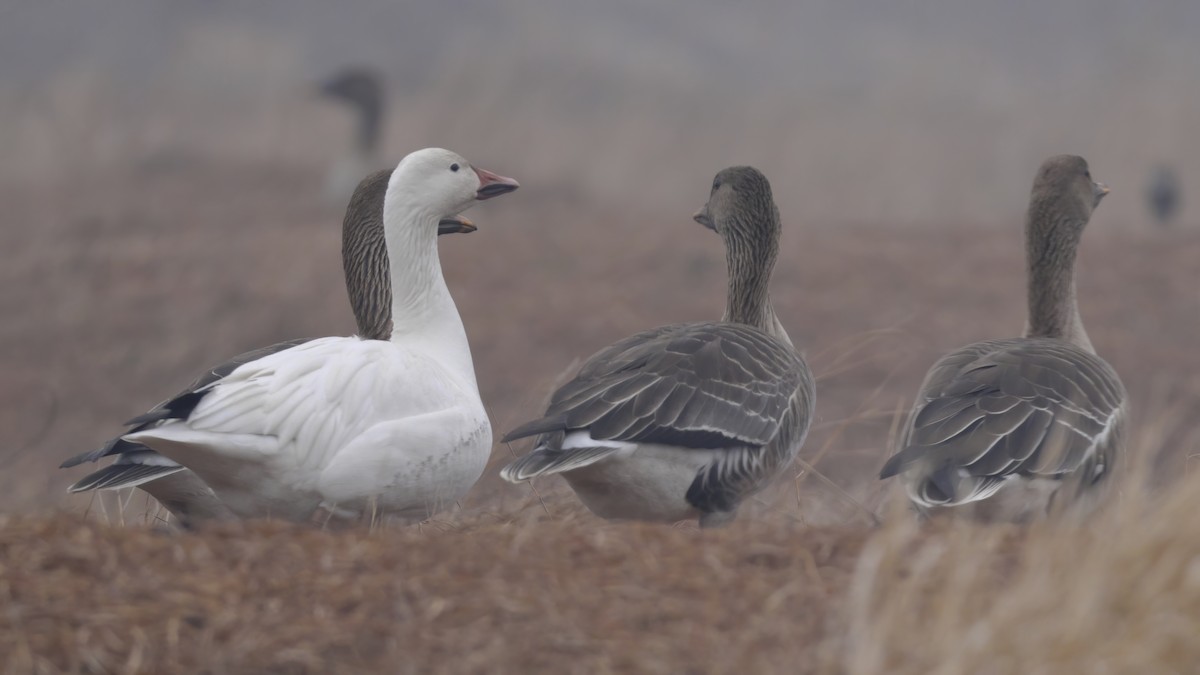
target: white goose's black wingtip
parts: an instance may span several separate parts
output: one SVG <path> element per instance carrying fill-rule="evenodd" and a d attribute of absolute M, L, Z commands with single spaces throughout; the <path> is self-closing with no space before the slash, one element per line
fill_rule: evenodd
<path fill-rule="evenodd" d="M 91 461 L 94 462 L 99 458 L 99 450 L 95 451 L 91 451 L 77 455 L 61 462 L 58 468 L 62 469 L 71 468 L 80 464 Z"/>
<path fill-rule="evenodd" d="M 168 419 L 172 417 L 171 411 L 166 408 L 157 408 L 130 419 L 124 422 L 122 426 L 134 427 L 154 423 Z"/>
<path fill-rule="evenodd" d="M 117 453 L 113 450 L 119 445 L 127 445 L 134 446 L 118 437 L 108 441 L 98 449 L 79 454 L 64 461 L 59 466 L 59 468 L 70 468 L 88 462 L 95 462 L 102 458 Z"/>
<path fill-rule="evenodd" d="M 141 430 L 141 427 L 173 419 L 186 419 L 205 396 L 211 392 L 213 385 L 228 372 L 220 373 L 220 367 L 212 372 L 218 377 L 210 381 L 206 381 L 201 385 L 195 385 L 184 393 L 163 403 L 151 410 L 135 417 L 125 422 L 124 426 L 134 427 L 133 431 Z M 265 349 L 276 350 L 279 346 L 289 343 L 281 343 Z M 266 350 L 256 350 L 261 352 Z"/>

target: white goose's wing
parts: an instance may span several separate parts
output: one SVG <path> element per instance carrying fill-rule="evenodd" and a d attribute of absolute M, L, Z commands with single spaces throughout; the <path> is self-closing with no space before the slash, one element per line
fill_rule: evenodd
<path fill-rule="evenodd" d="M 1004 480 L 1015 476 L 1059 478 L 1084 469 L 1090 481 L 1097 481 L 1112 467 L 1111 448 L 1122 417 L 1125 393 L 1117 373 L 1099 357 L 1064 341 L 1041 338 L 1016 338 L 975 343 L 939 359 L 925 379 L 899 452 L 888 460 L 881 472 L 882 479 L 916 468 L 930 477 L 930 503 L 962 503 L 990 495 Z M 970 480 L 967 492 L 955 484 L 957 475 Z"/>
<path fill-rule="evenodd" d="M 154 417 L 163 423 L 126 435 L 124 440 L 145 444 L 193 470 L 225 500 L 230 490 L 251 493 L 269 481 L 280 494 L 293 489 L 311 489 L 320 473 L 349 442 L 379 422 L 438 412 L 462 399 L 462 387 L 435 364 L 389 342 L 351 338 L 322 338 L 247 363 L 211 385 L 164 404 Z M 148 415 L 133 422 L 150 422 Z"/>
<path fill-rule="evenodd" d="M 686 498 L 701 509 L 713 500 L 723 504 L 747 485 L 760 482 L 764 468 L 781 460 L 762 452 L 785 431 L 790 438 L 802 439 L 811 417 L 814 388 L 810 370 L 793 348 L 752 327 L 724 321 L 667 326 L 628 337 L 591 357 L 573 379 L 556 391 L 544 416 L 515 429 L 504 437 L 505 441 L 541 434 L 534 452 L 503 469 L 502 476 L 513 482 L 595 461 L 623 444 L 652 443 L 699 450 L 728 450 L 728 455 L 698 475 Z M 565 436 L 585 430 L 594 446 L 563 448 Z M 778 453 L 792 452 L 795 447 L 776 447 Z"/>
<path fill-rule="evenodd" d="M 70 487 L 70 492 L 78 492 L 95 489 L 115 489 L 138 486 L 155 478 L 184 470 L 181 466 L 144 446 L 124 439 L 124 434 L 108 441 L 99 448 L 73 457 L 61 463 L 59 468 L 68 468 L 87 462 L 94 462 L 104 457 L 116 455 L 118 459 L 112 465 L 87 476 Z M 243 353 L 210 369 L 174 396 L 125 424 L 135 426 L 125 434 L 144 430 L 161 424 L 163 420 L 171 418 L 170 405 L 179 405 L 181 400 L 190 400 L 200 391 L 208 388 L 241 366 L 269 355 L 287 350 L 310 341 L 311 337 L 282 342 Z"/>

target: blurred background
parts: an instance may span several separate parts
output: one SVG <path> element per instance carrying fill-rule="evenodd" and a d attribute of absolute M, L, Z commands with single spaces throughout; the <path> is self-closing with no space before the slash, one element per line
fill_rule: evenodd
<path fill-rule="evenodd" d="M 344 177 L 394 165 L 407 151 L 435 145 L 453 148 L 481 166 L 520 179 L 522 190 L 472 211 L 479 232 L 442 239 L 446 273 L 472 340 L 481 387 L 498 434 L 537 414 L 548 391 L 573 361 L 630 332 L 669 322 L 717 317 L 724 302 L 721 242 L 690 222 L 718 169 L 731 164 L 753 163 L 771 178 L 787 228 L 773 292 L 781 318 L 820 376 L 819 419 L 804 453 L 838 488 L 801 475 L 761 502 L 813 522 L 855 518 L 848 496 L 868 501 L 896 419 L 936 355 L 968 341 L 1019 333 L 1023 319 L 1022 218 L 1033 173 L 1044 156 L 1079 153 L 1113 190 L 1093 219 L 1078 269 L 1084 318 L 1098 350 L 1116 366 L 1133 395 L 1139 453 L 1155 458 L 1164 476 L 1189 468 L 1196 441 L 1187 424 L 1200 400 L 1197 210 L 1188 208 L 1200 185 L 1200 4 L 1187 0 L 1014 0 L 857 0 L 741 2 L 530 0 L 397 3 L 380 0 L 9 2 L 0 5 L 0 313 L 0 511 L 89 507 L 88 497 L 67 497 L 63 488 L 85 472 L 56 471 L 60 460 L 106 441 L 128 419 L 185 385 L 206 367 L 248 349 L 289 338 L 353 332 L 338 258 Z M 378 73 L 378 104 L 322 96 L 319 84 L 351 67 Z M 529 488 L 501 485 L 491 470 L 464 507 L 487 508 L 528 502 Z M 496 447 L 492 469 L 525 448 Z"/>

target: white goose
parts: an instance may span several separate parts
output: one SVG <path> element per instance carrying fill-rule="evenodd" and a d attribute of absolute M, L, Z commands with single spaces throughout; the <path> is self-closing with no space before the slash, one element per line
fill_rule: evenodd
<path fill-rule="evenodd" d="M 182 466 L 144 446 L 118 437 L 109 440 L 99 448 L 68 459 L 60 467 L 66 468 L 115 456 L 113 463 L 89 474 L 69 487 L 69 491 L 75 493 L 96 490 L 117 490 L 137 487 L 148 493 L 167 509 L 182 527 L 191 528 L 204 522 L 232 519 L 236 517 L 196 475 Z M 349 202 L 343 223 L 342 242 L 343 265 L 348 294 L 358 328 L 357 334 L 364 339 L 389 340 L 391 335 L 391 291 L 383 222 L 383 203 L 392 169 L 376 172 L 361 180 Z M 242 365 L 307 342 L 312 338 L 289 340 L 241 354 L 211 368 L 169 400 L 189 395 L 210 387 Z M 442 219 L 437 234 L 468 233 L 475 230 L 474 225 L 460 217 Z M 126 431 L 125 435 L 163 423 L 155 420 Z"/>
<path fill-rule="evenodd" d="M 392 291 L 392 331 L 389 341 L 336 336 L 316 339 L 246 362 L 209 386 L 190 391 L 129 422 L 133 426 L 160 420 L 161 424 L 125 435 L 123 439 L 152 449 L 192 470 L 239 517 L 267 516 L 301 521 L 310 519 L 322 507 L 339 518 L 357 518 L 367 514 L 423 519 L 463 496 L 482 473 L 491 450 L 491 429 L 479 395 L 466 333 L 441 272 L 436 242 L 440 220 L 460 213 L 475 202 L 516 190 L 518 182 L 471 166 L 463 157 L 444 149 L 424 149 L 404 157 L 390 178 L 384 202 L 384 226 Z"/>

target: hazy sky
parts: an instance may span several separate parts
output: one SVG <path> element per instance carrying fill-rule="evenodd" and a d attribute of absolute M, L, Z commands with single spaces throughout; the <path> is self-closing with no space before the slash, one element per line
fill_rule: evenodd
<path fill-rule="evenodd" d="M 144 0 L 81 2 L 44 0 L 0 7 L 0 78 L 7 82 L 42 78 L 81 60 L 136 78 L 155 72 L 185 32 L 205 24 L 243 27 L 267 40 L 290 41 L 307 69 L 329 69 L 344 61 L 368 60 L 388 64 L 397 78 L 421 76 L 421 58 L 448 48 L 507 49 L 541 35 L 549 46 L 574 45 L 573 53 L 559 55 L 620 66 L 632 63 L 654 68 L 654 60 L 703 76 L 756 75 L 788 85 L 808 81 L 853 82 L 886 69 L 886 58 L 929 52 L 990 61 L 1023 76 L 1048 78 L 1077 69 L 1104 68 L 1171 50 L 1171 56 L 1200 66 L 1200 4 L 1189 0 L 1005 0 L 853 0 L 745 2 L 731 8 L 728 3 L 681 0 L 595 2 L 590 0 L 511 0 L 501 3 L 467 0 L 430 3 L 359 0 L 331 3 L 320 0 L 269 0 L 249 3 L 214 0 Z"/>
<path fill-rule="evenodd" d="M 248 119 L 267 126 L 301 104 L 313 81 L 348 63 L 369 63 L 383 70 L 392 86 L 393 149 L 444 139 L 528 160 L 530 170 L 609 195 L 666 194 L 695 179 L 673 170 L 681 160 L 707 166 L 748 160 L 799 186 L 796 191 L 821 217 L 923 219 L 934 217 L 1001 219 L 1042 156 L 1065 151 L 1086 154 L 1124 195 L 1110 200 L 1109 213 L 1129 219 L 1142 212 L 1137 195 L 1150 167 L 1161 160 L 1183 167 L 1185 187 L 1200 170 L 1200 136 L 1190 132 L 1200 113 L 1200 2 L 1095 0 L 839 0 L 724 3 L 713 0 L 534 0 L 421 2 L 292 0 L 233 2 L 217 0 L 40 1 L 0 7 L 0 119 L 16 114 L 0 133 L 29 144 L 30 128 L 54 127 L 73 115 L 75 127 L 157 129 L 154 141 L 181 143 L 209 120 L 240 149 L 235 127 Z M 137 120 L 170 98 L 187 111 L 237 100 L 223 116 L 209 111 L 193 122 L 173 113 L 165 123 Z M 273 156 L 294 155 L 314 134 L 273 130 L 277 146 L 263 146 Z M 140 91 L 145 103 L 122 110 L 116 91 Z M 470 112 L 487 117 L 489 129 L 481 130 Z M 817 199 L 841 191 L 841 200 Z"/>

